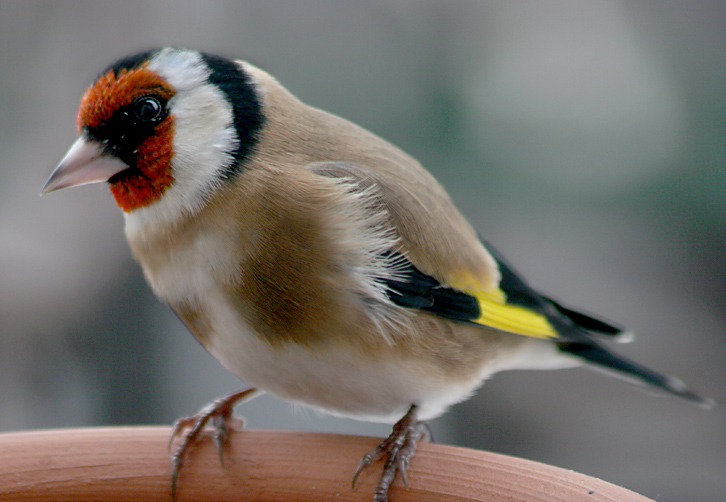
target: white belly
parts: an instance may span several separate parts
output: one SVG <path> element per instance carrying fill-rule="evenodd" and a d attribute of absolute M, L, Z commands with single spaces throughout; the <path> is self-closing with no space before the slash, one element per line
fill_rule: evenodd
<path fill-rule="evenodd" d="M 466 378 L 449 378 L 440 367 L 434 367 L 420 359 L 407 358 L 399 352 L 394 358 L 393 351 L 375 356 L 353 353 L 354 344 L 336 343 L 335 336 L 346 336 L 348 333 L 331 333 L 331 341 L 304 346 L 289 342 L 272 344 L 264 337 L 255 332 L 225 296 L 223 290 L 217 286 L 228 279 L 219 275 L 221 270 L 232 271 L 236 269 L 234 258 L 224 251 L 229 245 L 223 237 L 196 239 L 193 245 L 177 248 L 164 259 L 154 261 L 154 267 L 144 266 L 147 278 L 157 296 L 173 305 L 186 304 L 196 306 L 209 324 L 210 335 L 201 340 L 206 349 L 229 370 L 250 385 L 287 400 L 319 408 L 331 413 L 360 419 L 393 423 L 400 419 L 413 403 L 419 405 L 419 418 L 425 420 L 437 417 L 450 406 L 468 397 L 484 379 L 499 370 L 543 366 L 541 349 L 546 345 L 554 353 L 554 345 L 533 339 L 485 361 Z M 550 367 L 563 366 L 560 359 Z M 528 357 L 530 352 L 538 357 Z"/>
<path fill-rule="evenodd" d="M 204 309 L 212 314 L 216 336 L 205 347 L 230 371 L 250 385 L 287 400 L 321 409 L 333 414 L 366 420 L 393 423 L 400 419 L 414 402 L 420 405 L 420 419 L 427 420 L 440 415 L 447 407 L 468 397 L 479 386 L 480 378 L 466 382 L 444 383 L 440 377 L 431 378 L 431 373 L 422 369 L 419 362 L 398 360 L 388 357 L 373 358 L 354 354 L 347 349 L 333 343 L 324 346 L 306 347 L 291 343 L 274 346 L 253 331 L 227 303 L 221 294 L 211 293 L 204 295 Z"/>

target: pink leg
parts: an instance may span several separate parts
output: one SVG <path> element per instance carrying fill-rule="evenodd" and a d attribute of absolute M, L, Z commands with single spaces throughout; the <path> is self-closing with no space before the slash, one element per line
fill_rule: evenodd
<path fill-rule="evenodd" d="M 222 466 L 223 464 L 223 448 L 228 438 L 230 430 L 242 429 L 243 421 L 232 416 L 234 406 L 240 403 L 255 397 L 258 392 L 254 387 L 215 400 L 203 408 L 195 415 L 178 419 L 173 426 L 169 444 L 170 449 L 174 440 L 181 435 L 185 429 L 190 429 L 184 436 L 181 443 L 174 452 L 171 459 L 172 465 L 172 500 L 176 502 L 177 489 L 179 474 L 186 454 L 199 439 L 206 426 L 211 421 L 215 429 L 213 438 Z"/>
<path fill-rule="evenodd" d="M 386 457 L 382 475 L 376 487 L 374 494 L 374 502 L 388 502 L 388 490 L 399 471 L 406 487 L 408 489 L 407 472 L 407 467 L 416 450 L 418 440 L 428 441 L 430 435 L 425 423 L 417 420 L 417 406 L 413 404 L 405 416 L 394 425 L 391 435 L 375 448 L 364 455 L 361 459 L 352 481 L 353 489 L 361 472 L 373 462 Z"/>

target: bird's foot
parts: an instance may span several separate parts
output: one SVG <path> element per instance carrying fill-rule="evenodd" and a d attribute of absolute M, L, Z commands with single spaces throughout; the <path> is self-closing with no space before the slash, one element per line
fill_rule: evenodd
<path fill-rule="evenodd" d="M 386 461 L 383 468 L 383 473 L 376 487 L 374 494 L 374 502 L 387 502 L 389 488 L 399 471 L 406 487 L 408 490 L 407 469 L 408 465 L 416 450 L 418 441 L 426 441 L 430 438 L 430 434 L 425 423 L 417 420 L 417 406 L 413 404 L 404 417 L 395 424 L 389 437 L 382 442 L 375 448 L 364 455 L 361 459 L 352 481 L 353 489 L 361 472 L 373 462 L 386 457 Z"/>
<path fill-rule="evenodd" d="M 181 418 L 174 423 L 169 443 L 169 449 L 175 439 L 183 435 L 183 439 L 180 444 L 175 450 L 171 458 L 172 468 L 172 500 L 176 502 L 177 489 L 179 474 L 186 454 L 200 438 L 207 425 L 211 421 L 214 428 L 213 438 L 221 464 L 224 465 L 223 458 L 223 448 L 228 439 L 230 431 L 242 429 L 244 424 L 243 420 L 232 416 L 234 406 L 255 396 L 257 391 L 254 387 L 216 399 L 203 408 L 193 416 Z M 188 432 L 182 434 L 187 428 Z"/>

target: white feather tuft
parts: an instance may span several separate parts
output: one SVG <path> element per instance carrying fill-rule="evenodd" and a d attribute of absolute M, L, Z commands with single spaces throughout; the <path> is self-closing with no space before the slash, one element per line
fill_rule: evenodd
<path fill-rule="evenodd" d="M 386 279 L 401 279 L 403 264 L 401 257 L 392 256 L 390 252 L 398 248 L 399 238 L 391 222 L 390 217 L 374 186 L 363 187 L 352 178 L 337 178 L 344 193 L 340 205 L 336 208 L 333 231 L 337 234 L 335 240 L 340 246 L 340 254 L 345 260 L 344 266 L 349 270 L 353 283 L 357 285 L 360 295 L 366 299 L 366 306 L 371 320 L 388 343 L 395 344 L 394 335 L 399 333 L 409 317 L 403 309 L 392 302 L 387 295 Z"/>

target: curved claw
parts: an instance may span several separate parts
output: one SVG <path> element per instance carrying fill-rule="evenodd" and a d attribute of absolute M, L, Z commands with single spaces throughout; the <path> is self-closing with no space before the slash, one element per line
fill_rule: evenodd
<path fill-rule="evenodd" d="M 391 447 L 390 443 L 395 439 L 393 433 L 389 437 L 372 450 L 363 455 L 354 474 L 352 481 L 352 489 L 355 489 L 356 482 L 362 471 L 369 466 L 372 462 L 380 460 L 385 455 L 390 453 Z"/>
<path fill-rule="evenodd" d="M 183 429 L 192 427 L 196 420 L 196 415 L 191 417 L 183 417 L 176 420 L 172 426 L 172 430 L 167 447 L 168 451 L 171 451 L 171 447 L 173 443 L 180 435 Z"/>
<path fill-rule="evenodd" d="M 400 472 L 404 485 L 408 490 L 407 468 L 416 450 L 417 442 L 422 440 L 426 441 L 430 438 L 430 434 L 425 423 L 417 421 L 417 406 L 413 404 L 405 416 L 394 425 L 391 435 L 372 450 L 366 453 L 361 459 L 352 480 L 353 490 L 361 472 L 373 462 L 386 456 L 386 460 L 382 474 L 375 488 L 374 497 L 374 502 L 388 502 L 388 493 L 390 486 L 395 479 L 396 474 Z"/>
<path fill-rule="evenodd" d="M 211 420 L 215 430 L 213 438 L 220 460 L 222 467 L 224 467 L 223 456 L 223 449 L 228 439 L 230 429 L 235 430 L 242 427 L 243 421 L 232 416 L 233 409 L 236 404 L 254 397 L 258 392 L 253 387 L 215 400 L 203 408 L 195 415 L 178 419 L 173 425 L 169 445 L 169 450 L 176 438 L 182 435 L 182 431 L 189 429 L 182 441 L 171 456 L 172 470 L 171 488 L 172 502 L 176 501 L 179 474 L 184 461 L 185 454 L 190 450 L 192 444 L 196 443 L 207 425 Z"/>

